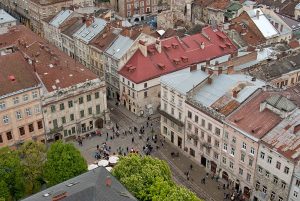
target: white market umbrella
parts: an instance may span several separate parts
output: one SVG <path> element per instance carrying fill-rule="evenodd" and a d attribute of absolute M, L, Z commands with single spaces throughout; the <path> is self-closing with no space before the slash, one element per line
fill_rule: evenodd
<path fill-rule="evenodd" d="M 95 164 L 91 164 L 88 166 L 88 170 L 92 170 L 98 167 L 99 166 Z"/>
<path fill-rule="evenodd" d="M 108 166 L 109 162 L 106 160 L 101 160 L 98 162 L 98 166 L 103 166 L 104 167 Z"/>
<path fill-rule="evenodd" d="M 105 167 L 107 171 L 111 172 L 112 171 L 112 167 L 108 166 L 109 167 Z"/>
<path fill-rule="evenodd" d="M 118 162 L 119 158 L 118 156 L 110 156 L 109 159 L 109 163 L 114 164 L 116 164 Z"/>

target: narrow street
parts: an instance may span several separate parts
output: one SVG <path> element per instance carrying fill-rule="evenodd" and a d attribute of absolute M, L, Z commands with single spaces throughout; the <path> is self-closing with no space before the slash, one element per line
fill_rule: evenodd
<path fill-rule="evenodd" d="M 117 153 L 117 148 L 126 150 L 127 146 L 130 150 L 132 148 L 139 151 L 139 153 L 143 153 L 142 151 L 147 141 L 147 137 L 151 138 L 153 134 L 157 134 L 160 138 L 160 117 L 157 113 L 151 117 L 148 128 L 146 125 L 147 118 L 141 118 L 134 115 L 121 106 L 115 106 L 112 102 L 108 102 L 108 107 L 111 111 L 110 116 L 114 126 L 119 125 L 121 135 L 111 140 L 112 132 L 111 130 L 103 129 L 102 131 L 103 135 L 100 137 L 95 137 L 91 139 L 86 139 L 83 143 L 83 147 L 74 142 L 76 147 L 80 150 L 88 162 L 89 164 L 95 161 L 94 155 L 97 145 L 106 142 L 111 148 L 111 153 Z M 199 198 L 202 198 L 207 201 L 224 201 L 224 192 L 229 193 L 229 191 L 221 189 L 218 189 L 218 183 L 208 177 L 205 184 L 200 183 L 202 178 L 206 177 L 206 173 L 203 167 L 194 162 L 186 155 L 180 152 L 179 157 L 172 157 L 170 153 L 179 151 L 176 147 L 169 142 L 167 140 L 162 148 L 160 144 L 159 149 L 154 148 L 154 150 L 151 155 L 163 160 L 167 162 L 171 169 L 174 181 L 179 184 L 184 186 L 196 193 Z M 143 125 L 145 128 L 145 134 L 143 134 L 142 139 L 139 139 L 138 132 L 131 135 L 127 134 L 126 136 L 122 134 L 124 131 L 129 129 L 129 127 L 133 128 L 135 125 L 138 129 Z M 188 181 L 185 174 L 186 170 L 190 172 L 190 178 Z M 154 132 L 152 135 L 151 131 L 151 123 L 152 123 Z M 106 139 L 106 132 L 110 136 Z M 189 170 L 192 163 L 193 169 Z M 134 142 L 131 141 L 134 137 Z"/>

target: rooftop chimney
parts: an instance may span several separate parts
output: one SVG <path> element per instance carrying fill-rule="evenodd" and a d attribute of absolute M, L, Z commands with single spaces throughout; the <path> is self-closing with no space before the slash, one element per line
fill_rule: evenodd
<path fill-rule="evenodd" d="M 212 84 L 212 78 L 210 77 L 208 77 L 207 82 L 207 84 L 210 84 L 208 85 Z"/>
<path fill-rule="evenodd" d="M 234 72 L 234 68 L 233 64 L 232 64 L 228 66 L 227 69 L 227 74 L 233 74 Z"/>
<path fill-rule="evenodd" d="M 197 65 L 192 65 L 190 68 L 190 72 L 196 71 L 197 69 Z"/>
<path fill-rule="evenodd" d="M 203 41 L 200 46 L 201 49 L 204 49 L 205 47 L 205 45 Z"/>
<path fill-rule="evenodd" d="M 256 15 L 257 19 L 259 19 L 260 11 L 258 10 L 256 10 Z"/>
<path fill-rule="evenodd" d="M 9 75 L 8 78 L 10 81 L 14 82 L 15 80 L 15 76 L 13 75 Z"/>
<path fill-rule="evenodd" d="M 160 52 L 161 54 L 162 49 L 161 45 L 161 41 L 159 39 L 155 41 L 157 42 L 156 43 L 155 46 L 159 54 Z"/>
<path fill-rule="evenodd" d="M 237 96 L 239 92 L 240 91 L 234 90 L 233 89 L 232 94 L 233 98 L 237 98 Z"/>
<path fill-rule="evenodd" d="M 142 53 L 146 58 L 147 56 L 147 46 L 145 41 L 140 40 L 139 43 L 139 48 Z"/>
<path fill-rule="evenodd" d="M 107 176 L 105 180 L 105 183 L 107 187 L 111 187 L 112 183 L 111 177 L 109 176 Z"/>
<path fill-rule="evenodd" d="M 223 70 L 222 67 L 218 67 L 218 75 L 222 74 Z"/>

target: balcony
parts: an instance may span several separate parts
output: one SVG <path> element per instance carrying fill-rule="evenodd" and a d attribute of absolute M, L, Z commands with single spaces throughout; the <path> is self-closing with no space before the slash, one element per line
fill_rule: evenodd
<path fill-rule="evenodd" d="M 177 119 L 173 116 L 169 114 L 163 110 L 160 109 L 160 105 L 157 109 L 158 112 L 163 116 L 164 116 L 169 119 L 176 124 L 181 127 L 185 126 L 183 125 L 185 124 L 181 121 Z"/>
<path fill-rule="evenodd" d="M 47 134 L 55 134 L 59 132 L 63 131 L 63 126 L 59 126 L 61 127 L 57 127 L 49 130 L 51 131 Z"/>
<path fill-rule="evenodd" d="M 208 149 L 211 149 L 212 147 L 212 145 L 210 143 L 206 142 L 205 142 L 201 144 L 202 146 Z"/>
<path fill-rule="evenodd" d="M 187 137 L 189 139 L 193 139 L 194 141 L 198 141 L 199 139 L 198 135 L 196 134 L 190 134 L 192 133 L 189 134 L 188 132 Z"/>

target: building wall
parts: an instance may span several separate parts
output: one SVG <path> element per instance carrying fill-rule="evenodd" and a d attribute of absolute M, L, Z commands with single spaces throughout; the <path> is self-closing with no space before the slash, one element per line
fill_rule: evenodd
<path fill-rule="evenodd" d="M 295 9 L 294 13 L 296 21 L 297 20 L 299 20 L 300 18 L 300 9 Z"/>
<path fill-rule="evenodd" d="M 266 146 L 260 143 L 258 156 L 257 161 L 255 181 L 255 190 L 252 197 L 256 197 L 261 201 L 274 199 L 275 200 L 288 200 L 289 191 L 293 173 L 294 166 L 293 163 L 285 158 L 280 154 L 276 152 L 271 150 Z M 286 167 L 289 169 L 288 173 L 284 173 Z"/>
<path fill-rule="evenodd" d="M 45 126 L 47 134 L 47 139 L 57 139 L 62 137 L 65 138 L 72 136 L 84 135 L 85 134 L 95 130 L 96 128 L 95 121 L 100 118 L 105 121 L 106 116 L 105 115 L 107 108 L 106 96 L 105 83 L 99 79 L 94 80 L 85 82 L 85 83 L 78 84 L 66 89 L 56 92 L 49 93 L 44 95 L 43 104 L 43 113 L 45 120 Z"/>
<path fill-rule="evenodd" d="M 73 39 L 68 36 L 64 34 L 61 34 L 62 40 L 62 47 L 63 51 L 69 55 L 71 57 L 75 59 L 75 44 Z"/>
<path fill-rule="evenodd" d="M 250 138 L 251 135 L 247 135 L 228 125 L 224 125 L 224 131 L 222 147 L 222 155 L 221 153 L 222 161 L 221 166 L 223 170 L 228 174 L 231 186 L 243 192 L 245 191 L 245 187 L 248 187 L 248 189 L 252 189 L 254 181 L 254 177 L 257 157 L 258 147 L 258 140 L 253 137 Z M 224 176 L 224 173 L 220 174 Z"/>
<path fill-rule="evenodd" d="M 220 10 L 216 10 L 211 8 L 208 8 L 207 11 L 207 23 L 211 24 L 215 23 L 215 25 L 219 25 L 223 24 L 225 19 L 224 18 L 224 11 Z"/>
<path fill-rule="evenodd" d="M 299 83 L 300 81 L 300 69 L 293 71 L 289 73 L 281 75 L 279 78 L 274 79 L 270 81 L 273 85 L 280 88 L 289 87 L 293 86 Z"/>
<path fill-rule="evenodd" d="M 0 147 L 9 146 L 14 146 L 26 140 L 39 140 L 39 141 L 44 139 L 44 127 L 43 118 L 41 110 L 41 103 L 40 98 L 39 87 L 35 87 L 37 88 L 24 89 L 23 93 L 20 91 L 13 94 L 8 94 L 5 96 L 0 97 L 0 115 L 1 119 L 0 126 Z M 17 112 L 20 112 L 20 118 L 17 118 Z M 24 128 L 24 132 L 20 130 Z"/>
<path fill-rule="evenodd" d="M 185 146 L 187 147 L 186 151 L 199 163 L 205 167 L 207 171 L 211 172 L 216 175 L 219 175 L 220 171 L 220 163 L 221 147 L 223 128 L 223 123 L 208 115 L 203 112 L 197 108 L 187 103 L 186 105 L 185 114 L 186 118 L 185 129 L 186 134 L 185 142 L 186 140 Z M 193 151 L 195 153 L 193 156 Z"/>
<path fill-rule="evenodd" d="M 291 186 L 290 190 L 289 197 L 288 201 L 298 201 L 300 196 L 300 168 L 299 164 L 298 164 L 295 169 L 297 169 L 294 172 L 291 184 Z"/>
<path fill-rule="evenodd" d="M 95 73 L 101 78 L 103 77 L 104 79 L 104 68 L 103 53 L 102 51 L 92 46 L 89 46 L 89 50 L 91 70 Z"/>

